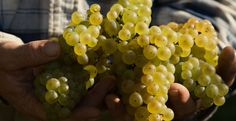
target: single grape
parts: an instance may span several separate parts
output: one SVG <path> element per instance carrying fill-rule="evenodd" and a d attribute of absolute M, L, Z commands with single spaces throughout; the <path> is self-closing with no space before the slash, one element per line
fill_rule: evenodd
<path fill-rule="evenodd" d="M 46 86 L 47 90 L 56 90 L 59 86 L 60 88 L 60 81 L 59 80 L 55 78 L 50 78 L 52 79 L 47 80 Z"/>

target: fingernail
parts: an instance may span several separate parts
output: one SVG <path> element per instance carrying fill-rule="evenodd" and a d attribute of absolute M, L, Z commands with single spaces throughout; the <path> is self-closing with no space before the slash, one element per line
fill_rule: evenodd
<path fill-rule="evenodd" d="M 58 43 L 56 42 L 48 42 L 43 46 L 42 51 L 42 52 L 46 54 L 47 56 L 52 57 L 58 56 L 60 51 L 60 47 Z"/>

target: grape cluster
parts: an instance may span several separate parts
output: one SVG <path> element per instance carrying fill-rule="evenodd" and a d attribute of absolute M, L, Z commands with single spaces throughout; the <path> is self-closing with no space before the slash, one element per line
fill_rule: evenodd
<path fill-rule="evenodd" d="M 48 107 L 52 107 L 53 111 L 47 108 L 57 116 L 61 113 L 68 114 L 74 107 L 74 105 L 66 105 L 62 103 L 61 98 L 65 101 L 73 101 L 75 105 L 78 101 L 82 94 L 70 95 L 71 92 L 85 92 L 95 84 L 97 80 L 108 75 L 114 75 L 119 80 L 117 91 L 120 96 L 128 114 L 132 117 L 134 121 L 168 121 L 174 119 L 174 112 L 165 104 L 168 100 L 168 91 L 172 83 L 177 82 L 182 84 L 190 90 L 191 95 L 195 100 L 199 100 L 200 107 L 205 108 L 213 104 L 220 106 L 224 104 L 225 100 L 224 96 L 228 93 L 228 86 L 224 84 L 220 76 L 216 74 L 215 68 L 218 63 L 218 57 L 219 51 L 217 47 L 218 40 L 216 31 L 211 23 L 207 20 L 198 20 L 194 18 L 190 18 L 186 23 L 180 24 L 173 22 L 168 23 L 167 25 L 155 26 L 150 27 L 152 10 L 151 12 L 152 0 L 119 0 L 115 5 L 114 3 L 104 18 L 100 12 L 101 8 L 98 4 L 92 4 L 86 14 L 77 11 L 72 14 L 70 23 L 63 33 L 63 38 L 59 39 L 64 52 L 60 62 L 67 65 L 62 67 L 61 76 L 47 76 L 48 72 L 41 74 L 42 79 L 35 82 L 45 82 L 41 84 L 37 84 L 36 93 L 43 89 L 44 93 L 38 93 L 40 98 Z M 70 71 L 68 75 L 63 74 L 68 71 L 62 68 L 74 68 L 77 70 Z M 59 107 L 63 109 L 67 108 L 67 112 L 58 110 L 54 110 Z M 81 71 L 85 74 L 86 76 L 81 75 Z M 78 84 L 77 80 L 81 80 Z M 74 91 L 79 88 L 80 90 Z"/>
<path fill-rule="evenodd" d="M 35 84 L 35 93 L 36 95 L 43 104 L 49 120 L 52 121 L 57 121 L 60 119 L 64 119 L 68 117 L 75 106 L 84 95 L 86 95 L 86 87 L 85 83 L 89 78 L 89 73 L 82 68 L 81 66 L 75 65 L 62 65 L 59 60 L 58 62 L 54 62 L 47 64 L 47 65 L 42 73 L 38 76 L 37 77 L 34 82 Z"/>

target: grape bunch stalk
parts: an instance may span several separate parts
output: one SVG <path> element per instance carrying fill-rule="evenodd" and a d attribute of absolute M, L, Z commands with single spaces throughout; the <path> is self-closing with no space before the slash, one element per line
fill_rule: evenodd
<path fill-rule="evenodd" d="M 45 71 L 36 78 L 36 92 L 41 102 L 45 105 L 47 113 L 52 120 L 67 118 L 75 106 L 86 93 L 99 79 L 109 75 L 115 76 L 119 81 L 115 93 L 119 94 L 127 112 L 133 121 L 169 121 L 174 119 L 174 111 L 166 105 L 168 98 L 168 91 L 172 83 L 177 82 L 182 84 L 187 88 L 194 99 L 199 102 L 200 109 L 204 109 L 212 105 L 220 106 L 224 104 L 225 100 L 225 96 L 228 92 L 228 87 L 223 81 L 221 77 L 216 73 L 215 69 L 218 64 L 219 49 L 217 47 L 219 40 L 216 32 L 212 24 L 207 20 L 199 20 L 195 18 L 191 18 L 185 23 L 179 23 L 171 22 L 166 25 L 155 26 L 150 26 L 151 20 L 151 14 L 152 0 L 118 0 L 118 2 L 112 5 L 105 17 L 100 13 L 101 9 L 100 5 L 96 4 L 92 4 L 86 14 L 76 10 L 71 17 L 71 21 L 65 29 L 61 38 L 59 38 L 59 42 L 63 51 L 62 56 L 55 62 L 46 66 Z"/>

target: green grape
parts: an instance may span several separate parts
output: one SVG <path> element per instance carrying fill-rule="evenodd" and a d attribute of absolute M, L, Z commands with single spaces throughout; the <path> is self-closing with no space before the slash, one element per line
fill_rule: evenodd
<path fill-rule="evenodd" d="M 117 35 L 120 29 L 120 27 L 118 23 L 116 21 L 112 20 L 104 19 L 103 26 L 104 31 L 110 36 L 110 37 L 115 36 Z"/>
<path fill-rule="evenodd" d="M 88 65 L 83 68 L 83 69 L 89 72 L 90 74 L 90 78 L 92 78 L 96 77 L 97 73 L 97 68 L 93 65 Z"/>
<path fill-rule="evenodd" d="M 122 58 L 123 62 L 126 64 L 130 65 L 134 63 L 135 62 L 136 54 L 135 52 L 131 50 L 127 50 L 127 51 L 123 53 Z"/>
<path fill-rule="evenodd" d="M 91 13 L 93 13 L 100 12 L 101 8 L 102 7 L 98 4 L 93 4 L 89 7 L 91 8 L 89 9 Z"/>
<path fill-rule="evenodd" d="M 138 6 L 133 4 L 130 4 L 130 5 L 126 7 L 126 9 L 136 13 L 137 12 L 134 12 L 138 10 Z"/>
<path fill-rule="evenodd" d="M 175 72 L 175 65 L 170 63 L 169 62 L 166 66 L 166 67 L 169 73 L 170 72 L 174 74 Z"/>
<path fill-rule="evenodd" d="M 161 64 L 157 66 L 156 69 L 157 72 L 167 73 L 168 72 L 167 67 Z"/>
<path fill-rule="evenodd" d="M 198 80 L 197 80 L 200 85 L 202 86 L 206 86 L 210 84 L 211 83 L 211 79 L 209 75 L 205 74 L 201 74 L 198 78 Z"/>
<path fill-rule="evenodd" d="M 196 82 L 192 79 L 186 79 L 183 83 L 183 84 L 189 91 L 193 91 L 196 86 Z"/>
<path fill-rule="evenodd" d="M 81 25 L 77 25 L 74 30 L 77 34 L 79 34 L 87 30 L 87 27 L 84 25 L 79 24 Z"/>
<path fill-rule="evenodd" d="M 69 85 L 64 83 L 59 86 L 61 87 L 58 87 L 57 92 L 58 90 L 59 94 L 67 94 L 69 90 Z"/>
<path fill-rule="evenodd" d="M 206 96 L 205 97 L 200 99 L 200 107 L 205 109 L 208 108 L 213 105 L 213 100 L 210 98 Z"/>
<path fill-rule="evenodd" d="M 128 29 L 131 33 L 132 34 L 136 33 L 135 32 L 135 27 L 134 23 L 128 22 L 124 24 L 123 27 L 124 29 Z"/>
<path fill-rule="evenodd" d="M 91 41 L 92 37 L 92 36 L 89 32 L 85 31 L 81 33 L 80 36 L 80 43 L 85 45 L 86 44 L 90 41 Z"/>
<path fill-rule="evenodd" d="M 88 46 L 92 48 L 96 46 L 98 42 L 98 39 L 97 39 L 93 37 L 91 39 L 87 44 Z"/>
<path fill-rule="evenodd" d="M 133 92 L 129 97 L 129 104 L 133 107 L 139 107 L 143 104 L 143 100 L 141 95 L 137 92 Z"/>
<path fill-rule="evenodd" d="M 91 14 L 89 18 L 89 22 L 93 25 L 100 25 L 103 21 L 103 17 L 101 13 L 100 12 L 96 12 L 96 13 Z"/>
<path fill-rule="evenodd" d="M 160 47 L 162 48 L 158 48 L 157 52 L 157 56 L 160 60 L 165 61 L 169 60 L 171 56 L 171 52 L 169 48 L 165 47 Z"/>
<path fill-rule="evenodd" d="M 60 88 L 60 81 L 59 80 L 55 78 L 50 78 L 52 79 L 47 80 L 46 85 L 47 90 L 56 90 L 59 86 Z"/>
<path fill-rule="evenodd" d="M 144 65 L 142 69 L 142 72 L 145 74 L 152 74 L 156 72 L 156 66 L 155 65 L 151 63 L 148 63 Z"/>
<path fill-rule="evenodd" d="M 60 105 L 64 106 L 68 106 L 69 104 L 69 100 L 70 100 L 68 96 L 65 94 L 60 94 L 59 98 L 58 96 L 58 101 Z"/>
<path fill-rule="evenodd" d="M 139 16 L 151 16 L 152 12 L 150 7 L 146 6 L 143 6 L 139 8 L 138 13 Z"/>
<path fill-rule="evenodd" d="M 153 96 L 147 92 L 143 93 L 142 94 L 143 101 L 146 105 L 147 104 L 153 100 L 154 100 L 154 96 Z"/>
<path fill-rule="evenodd" d="M 143 50 L 143 54 L 148 60 L 152 60 L 153 59 L 157 56 L 158 52 L 157 48 L 155 46 L 151 45 L 146 45 L 148 46 L 145 46 Z"/>
<path fill-rule="evenodd" d="M 46 99 L 47 103 L 52 104 L 56 102 L 57 102 L 58 98 L 58 96 L 57 92 L 53 90 L 50 90 L 46 92 L 45 95 L 45 101 Z"/>
<path fill-rule="evenodd" d="M 140 0 L 141 3 L 149 7 L 151 7 L 153 3 L 153 1 L 151 0 Z"/>
<path fill-rule="evenodd" d="M 194 92 L 195 96 L 201 98 L 205 97 L 206 96 L 205 92 L 205 88 L 206 87 L 202 86 L 199 85 L 195 87 Z"/>
<path fill-rule="evenodd" d="M 163 108 L 164 108 L 163 104 L 159 102 L 156 100 L 152 100 L 147 106 L 147 110 L 151 113 L 153 114 L 162 112 Z"/>
<path fill-rule="evenodd" d="M 174 118 L 174 114 L 173 110 L 169 109 L 171 108 L 166 108 L 165 110 L 164 108 L 163 118 L 164 120 L 169 121 L 173 120 Z"/>
<path fill-rule="evenodd" d="M 180 56 L 183 57 L 188 57 L 190 55 L 191 51 L 191 49 L 184 49 L 186 50 L 182 50 L 182 52 Z"/>
<path fill-rule="evenodd" d="M 175 77 L 173 73 L 169 72 L 167 72 L 166 77 L 166 78 L 170 83 L 174 83 L 175 79 Z"/>
<path fill-rule="evenodd" d="M 158 93 L 159 89 L 159 85 L 154 82 L 152 84 L 151 82 L 148 86 L 147 84 L 147 92 L 152 95 L 154 95 Z"/>
<path fill-rule="evenodd" d="M 167 37 L 161 34 L 157 35 L 156 34 L 154 42 L 157 47 L 163 47 L 167 45 L 168 41 Z"/>
<path fill-rule="evenodd" d="M 190 62 L 186 61 L 188 62 L 184 62 L 182 65 L 182 70 L 192 70 L 194 65 Z"/>
<path fill-rule="evenodd" d="M 159 83 L 163 82 L 163 80 L 164 82 L 166 78 L 164 73 L 160 72 L 155 72 L 153 75 L 155 81 Z"/>
<path fill-rule="evenodd" d="M 217 97 L 213 99 L 215 105 L 218 106 L 222 106 L 225 102 L 225 97 Z"/>
<path fill-rule="evenodd" d="M 207 36 L 203 35 L 205 34 L 201 34 L 199 35 L 195 38 L 195 42 L 198 47 L 203 47 L 207 46 L 208 42 L 208 40 Z"/>
<path fill-rule="evenodd" d="M 141 48 L 142 47 L 147 46 L 149 43 L 149 36 L 147 35 L 141 35 L 137 38 L 137 42 Z"/>
<path fill-rule="evenodd" d="M 93 81 L 95 81 L 94 78 L 90 78 L 86 83 L 86 90 L 87 90 L 94 85 L 95 82 Z M 91 75 L 90 74 L 90 76 L 91 76 Z"/>
<path fill-rule="evenodd" d="M 112 11 L 116 11 L 118 13 L 123 13 L 124 9 L 124 8 L 121 4 L 115 3 L 117 4 L 113 4 L 110 10 Z"/>
<path fill-rule="evenodd" d="M 181 76 L 182 78 L 186 80 L 186 79 L 190 79 L 192 76 L 192 72 L 189 70 L 184 70 L 183 72 L 182 70 Z M 198 80 L 198 82 L 199 82 L 199 81 Z"/>
<path fill-rule="evenodd" d="M 68 27 L 64 29 L 63 33 L 63 37 L 66 38 L 67 34 L 73 32 L 74 31 L 72 27 Z"/>
<path fill-rule="evenodd" d="M 161 34 L 161 29 L 157 26 L 151 26 L 149 30 L 149 33 L 150 35 Z"/>
<path fill-rule="evenodd" d="M 92 37 L 93 37 L 97 38 L 100 34 L 100 31 L 98 27 L 96 26 L 89 26 L 88 29 L 88 33 L 90 33 Z"/>
<path fill-rule="evenodd" d="M 179 37 L 179 41 L 178 42 L 180 47 L 185 50 L 185 49 L 189 49 L 190 48 L 194 45 L 194 41 L 191 35 L 185 34 Z"/>
<path fill-rule="evenodd" d="M 169 31 L 166 35 L 166 36 L 171 43 L 177 43 L 178 39 L 178 34 L 174 31 Z"/>
<path fill-rule="evenodd" d="M 114 20 L 118 18 L 119 14 L 118 15 L 117 11 L 112 11 L 112 10 L 108 12 L 107 15 L 107 19 L 110 20 Z"/>
<path fill-rule="evenodd" d="M 73 12 L 71 16 L 71 20 L 73 24 L 81 24 L 79 23 L 85 20 L 85 16 L 81 13 L 77 11 Z"/>
<path fill-rule="evenodd" d="M 131 3 L 127 0 L 118 0 L 118 3 L 125 7 L 126 7 Z"/>
<path fill-rule="evenodd" d="M 217 40 L 214 39 L 216 38 L 209 38 L 210 40 L 208 42 L 207 46 L 205 46 L 205 49 L 208 51 L 215 50 L 213 49 L 217 48 Z"/>
<path fill-rule="evenodd" d="M 75 32 L 70 32 L 66 34 L 65 39 L 67 44 L 71 46 L 73 46 L 77 43 L 79 42 L 80 36 Z"/>
<path fill-rule="evenodd" d="M 149 121 L 162 121 L 162 116 L 159 114 L 150 114 L 149 119 Z"/>
<path fill-rule="evenodd" d="M 89 58 L 88 58 L 87 54 L 85 54 L 81 56 L 77 56 L 77 60 L 79 64 L 84 65 L 88 63 L 89 62 Z"/>
<path fill-rule="evenodd" d="M 144 22 L 145 24 L 150 25 L 151 21 L 151 17 L 141 16 L 139 16 L 137 22 Z"/>
<path fill-rule="evenodd" d="M 170 49 L 172 56 L 175 52 L 175 45 L 173 43 L 169 42 L 168 43 L 166 46 L 167 47 Z"/>
<path fill-rule="evenodd" d="M 122 18 L 123 22 L 126 23 L 130 22 L 135 23 L 136 23 L 138 16 L 136 13 L 130 10 L 125 10 L 127 11 L 124 11 Z"/>
<path fill-rule="evenodd" d="M 214 84 L 210 84 L 210 85 L 206 87 L 206 95 L 211 98 L 214 98 L 218 96 L 219 94 L 219 88 Z"/>
<path fill-rule="evenodd" d="M 147 109 L 146 107 L 142 106 L 138 108 L 137 109 L 135 112 L 135 119 L 138 121 L 148 121 L 148 118 L 150 114 Z"/>
<path fill-rule="evenodd" d="M 222 83 L 221 84 L 217 84 L 217 86 L 219 90 L 219 96 L 224 96 L 228 93 L 229 89 L 229 88 L 226 84 Z"/>
<path fill-rule="evenodd" d="M 86 45 L 80 43 L 76 43 L 78 44 L 75 44 L 74 49 L 75 54 L 79 56 L 81 56 L 85 54 L 87 50 L 87 49 Z"/>
<path fill-rule="evenodd" d="M 115 52 L 117 48 L 117 42 L 115 40 L 111 39 L 107 39 L 105 40 L 104 40 L 102 44 L 102 48 L 105 54 L 111 54 Z"/>
<path fill-rule="evenodd" d="M 156 100 L 161 103 L 164 104 L 167 102 L 167 98 L 164 96 L 163 96 L 157 95 L 159 96 L 155 96 L 155 100 Z"/>
<path fill-rule="evenodd" d="M 119 31 L 118 35 L 121 40 L 125 41 L 131 39 L 131 32 L 127 29 L 123 29 Z"/>
<path fill-rule="evenodd" d="M 148 74 L 147 75 L 143 75 L 141 78 L 141 82 L 146 85 L 150 85 L 154 80 L 152 75 Z"/>
<path fill-rule="evenodd" d="M 180 57 L 175 55 L 172 55 L 169 60 L 170 60 L 170 63 L 175 64 L 176 64 L 180 61 Z"/>
<path fill-rule="evenodd" d="M 125 52 L 129 49 L 128 46 L 128 42 L 126 41 L 120 41 L 122 42 L 118 43 L 117 48 L 118 46 L 118 50 L 123 53 Z"/>
<path fill-rule="evenodd" d="M 143 22 L 138 22 L 135 27 L 135 32 L 139 34 L 139 35 L 148 34 L 149 33 L 149 29 L 147 24 Z"/>
<path fill-rule="evenodd" d="M 191 59 L 190 57 L 188 61 L 194 66 L 192 67 L 197 67 L 198 68 L 200 64 L 199 65 L 199 60 L 195 57 L 191 57 Z"/>
<path fill-rule="evenodd" d="M 104 40 L 106 40 L 106 37 L 102 35 L 99 35 L 97 39 L 98 41 L 96 46 L 92 48 L 92 49 L 96 51 L 100 49 Z"/>

